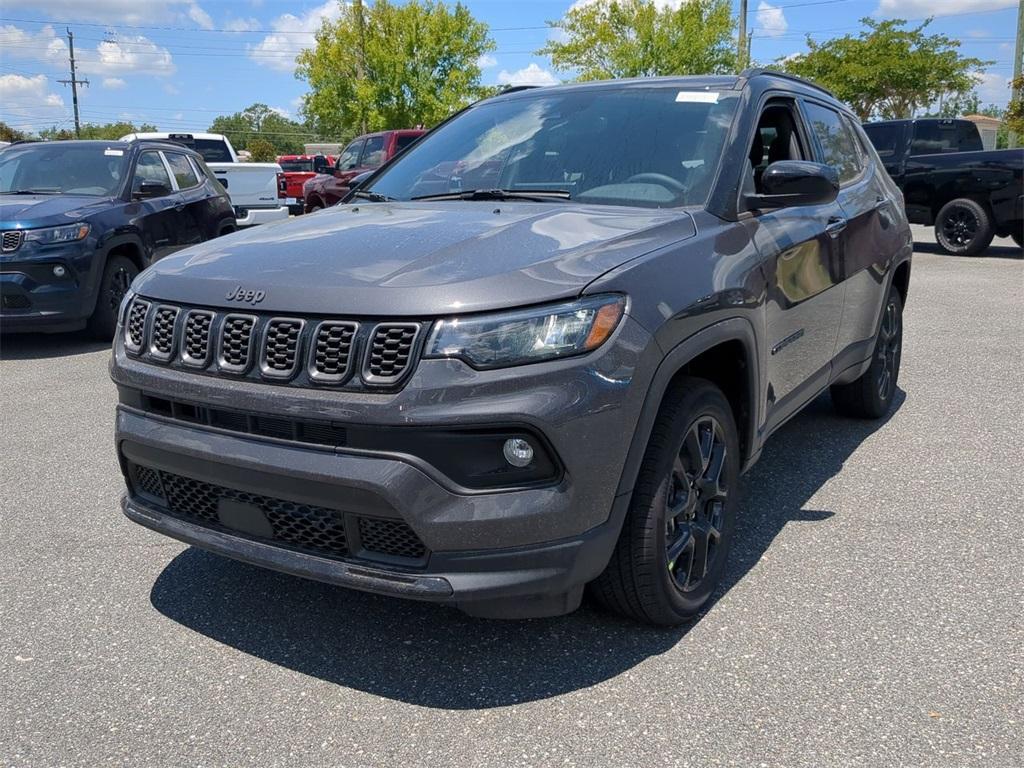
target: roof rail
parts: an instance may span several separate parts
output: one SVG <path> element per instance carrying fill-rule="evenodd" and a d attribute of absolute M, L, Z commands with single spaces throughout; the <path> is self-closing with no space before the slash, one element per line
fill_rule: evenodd
<path fill-rule="evenodd" d="M 499 93 L 501 95 L 543 87 L 538 85 L 506 85 Z"/>
<path fill-rule="evenodd" d="M 761 75 L 767 75 L 794 81 L 823 92 L 833 98 L 837 98 L 832 92 L 817 83 L 793 74 L 767 68 L 748 68 L 742 71 L 739 76 L 746 79 Z"/>

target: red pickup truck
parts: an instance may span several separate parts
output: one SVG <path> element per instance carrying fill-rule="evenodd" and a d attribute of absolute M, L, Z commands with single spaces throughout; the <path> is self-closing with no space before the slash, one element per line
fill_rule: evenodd
<path fill-rule="evenodd" d="M 304 210 L 308 213 L 333 205 L 348 193 L 350 180 L 360 174 L 377 168 L 407 148 L 427 131 L 420 129 L 402 129 L 369 134 L 356 138 L 342 151 L 334 165 L 333 170 L 310 178 L 303 185 Z"/>
<path fill-rule="evenodd" d="M 287 198 L 287 202 L 290 214 L 297 215 L 303 213 L 303 187 L 305 182 L 319 174 L 329 173 L 336 161 L 335 156 L 318 154 L 319 155 L 283 155 L 277 157 L 277 163 L 281 166 L 283 173 L 283 196 Z"/>

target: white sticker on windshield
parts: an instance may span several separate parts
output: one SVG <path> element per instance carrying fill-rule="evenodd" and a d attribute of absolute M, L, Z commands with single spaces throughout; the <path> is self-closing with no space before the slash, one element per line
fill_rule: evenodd
<path fill-rule="evenodd" d="M 681 91 L 677 93 L 676 102 L 701 103 L 717 103 L 719 96 L 719 92 L 699 91 Z"/>
<path fill-rule="evenodd" d="M 109 148 L 104 151 L 104 156 L 113 156 L 120 157 L 124 155 L 124 151 L 119 149 L 109 149 Z"/>

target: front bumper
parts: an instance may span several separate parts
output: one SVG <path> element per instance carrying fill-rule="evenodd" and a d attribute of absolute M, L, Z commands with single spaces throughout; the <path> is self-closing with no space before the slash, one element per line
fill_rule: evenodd
<path fill-rule="evenodd" d="M 356 519 L 346 523 L 349 543 L 359 540 L 359 519 L 399 520 L 413 531 L 428 552 L 420 563 L 410 564 L 353 549 L 338 558 L 285 546 L 167 514 L 136 490 L 127 497 L 124 510 L 131 519 L 179 539 L 256 564 L 355 588 L 455 604 L 474 614 L 512 616 L 561 614 L 575 607 L 584 584 L 598 575 L 611 556 L 629 493 L 617 495 L 625 459 L 657 356 L 646 331 L 628 317 L 608 344 L 594 355 L 499 371 L 474 371 L 458 361 L 423 360 L 401 391 L 379 393 L 327 391 L 192 374 L 129 358 L 118 344 L 110 373 L 120 387 L 156 396 L 284 418 L 316 418 L 334 423 L 395 428 L 438 428 L 518 424 L 544 438 L 565 470 L 548 485 L 487 491 L 462 488 L 419 457 L 339 447 L 313 447 L 290 440 L 234 432 L 154 414 L 123 404 L 117 409 L 116 432 L 118 451 L 130 489 L 135 465 L 240 493 L 332 510 Z"/>
<path fill-rule="evenodd" d="M 0 255 L 0 329 L 4 332 L 43 332 L 73 330 L 83 327 L 95 303 L 95 277 L 90 239 L 81 243 L 42 247 L 24 244 L 14 253 Z M 56 266 L 64 269 L 64 275 L 59 277 L 52 272 Z"/>

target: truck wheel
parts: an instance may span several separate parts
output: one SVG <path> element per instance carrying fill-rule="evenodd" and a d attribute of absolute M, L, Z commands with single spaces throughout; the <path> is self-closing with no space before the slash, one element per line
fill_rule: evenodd
<path fill-rule="evenodd" d="M 705 380 L 685 378 L 661 407 L 644 457 L 623 528 L 610 561 L 604 572 L 591 585 L 592 594 L 609 609 L 641 622 L 664 626 L 675 626 L 693 617 L 705 606 L 721 580 L 734 527 L 740 462 L 739 441 L 730 405 L 720 390 Z"/>
<path fill-rule="evenodd" d="M 110 256 L 105 266 L 94 310 L 88 322 L 88 330 L 98 339 L 108 341 L 113 338 L 117 324 L 117 314 L 122 300 L 138 272 L 136 265 L 128 258 L 121 256 Z"/>
<path fill-rule="evenodd" d="M 936 219 L 935 228 L 936 239 L 943 250 L 951 254 L 972 256 L 980 254 L 987 249 L 995 234 L 989 214 L 984 207 L 975 201 L 967 198 L 952 200 L 941 208 Z"/>
<path fill-rule="evenodd" d="M 902 339 L 902 301 L 898 291 L 893 287 L 890 292 L 876 339 L 875 348 L 870 366 L 859 378 L 848 384 L 834 385 L 829 389 L 835 409 L 841 414 L 858 418 L 877 419 L 889 413 L 895 394 L 901 359 Z"/>

